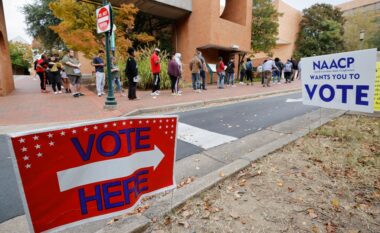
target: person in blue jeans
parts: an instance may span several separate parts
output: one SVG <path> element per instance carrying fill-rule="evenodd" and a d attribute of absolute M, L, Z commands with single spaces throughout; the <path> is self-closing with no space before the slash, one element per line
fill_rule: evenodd
<path fill-rule="evenodd" d="M 120 71 L 118 67 L 117 68 L 116 59 L 115 57 L 112 57 L 111 62 L 112 60 L 111 67 L 111 76 L 115 83 L 117 92 L 122 96 L 124 97 L 126 96 L 123 92 L 120 79 Z"/>
<path fill-rule="evenodd" d="M 278 85 L 279 84 L 281 84 L 282 70 L 283 72 L 284 65 L 279 58 L 275 58 L 275 65 L 277 66 L 278 70 L 274 69 L 273 72 L 272 77 L 273 75 L 273 84 L 275 84 L 277 80 Z"/>
<path fill-rule="evenodd" d="M 227 71 L 226 69 L 227 75 L 227 79 L 228 85 L 235 86 L 234 83 L 234 73 L 235 65 L 234 60 L 235 59 L 231 58 L 227 65 Z"/>
<path fill-rule="evenodd" d="M 217 65 L 216 64 L 216 69 L 218 77 L 218 88 L 220 89 L 224 89 L 225 70 L 225 66 L 223 62 L 223 58 L 221 57 L 219 57 L 219 61 Z"/>

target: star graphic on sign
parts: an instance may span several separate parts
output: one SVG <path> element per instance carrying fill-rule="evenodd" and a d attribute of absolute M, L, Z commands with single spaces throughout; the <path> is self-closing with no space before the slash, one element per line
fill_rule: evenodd
<path fill-rule="evenodd" d="M 156 120 L 154 120 L 153 123 L 156 123 Z"/>
<path fill-rule="evenodd" d="M 88 130 L 87 126 L 86 128 L 85 126 L 84 131 L 87 132 Z"/>
<path fill-rule="evenodd" d="M 171 136 L 170 139 L 173 139 L 173 136 Z"/>
<path fill-rule="evenodd" d="M 39 136 L 35 135 L 33 138 L 35 141 L 39 139 Z"/>
<path fill-rule="evenodd" d="M 93 130 L 97 130 L 98 128 L 99 127 L 95 125 L 93 128 L 95 129 Z"/>
<path fill-rule="evenodd" d="M 29 158 L 26 154 L 23 158 L 24 162 L 25 161 L 29 160 Z"/>
<path fill-rule="evenodd" d="M 169 121 L 167 118 L 166 122 L 168 123 Z"/>
<path fill-rule="evenodd" d="M 123 122 L 122 125 L 126 125 L 126 122 Z"/>
<path fill-rule="evenodd" d="M 31 168 L 31 164 L 26 164 L 25 168 L 30 169 Z"/>
<path fill-rule="evenodd" d="M 25 141 L 25 139 L 24 138 L 20 138 L 19 141 L 20 143 L 24 143 Z"/>
<path fill-rule="evenodd" d="M 139 121 L 139 124 L 142 124 L 142 121 Z"/>
<path fill-rule="evenodd" d="M 149 120 L 147 120 L 146 122 L 148 125 L 149 121 Z"/>
<path fill-rule="evenodd" d="M 159 129 L 162 129 L 162 126 L 159 126 Z"/>
<path fill-rule="evenodd" d="M 166 128 L 169 128 L 168 124 L 167 126 L 166 124 Z"/>
<path fill-rule="evenodd" d="M 175 131 L 171 131 L 171 134 L 175 133 L 173 132 Z"/>
<path fill-rule="evenodd" d="M 130 121 L 130 124 L 133 124 L 133 121 Z"/>
<path fill-rule="evenodd" d="M 41 147 L 41 145 L 37 144 L 35 146 L 36 149 L 40 149 Z"/>
<path fill-rule="evenodd" d="M 26 146 L 25 148 L 24 146 L 21 150 L 22 152 L 26 152 L 27 150 Z"/>
<path fill-rule="evenodd" d="M 108 128 L 108 125 L 106 124 L 105 123 L 104 128 Z"/>
<path fill-rule="evenodd" d="M 168 134 L 168 131 L 165 131 L 165 134 Z"/>
<path fill-rule="evenodd" d="M 171 128 L 174 128 L 174 125 L 171 125 Z"/>
<path fill-rule="evenodd" d="M 52 141 L 50 141 L 49 144 L 49 146 L 54 146 L 55 143 Z"/>
<path fill-rule="evenodd" d="M 158 121 L 161 123 L 162 123 L 162 120 Z"/>
<path fill-rule="evenodd" d="M 173 120 L 172 118 L 172 122 L 175 122 L 174 118 Z"/>
<path fill-rule="evenodd" d="M 72 130 L 72 134 L 76 134 L 77 131 L 76 130 Z"/>
<path fill-rule="evenodd" d="M 52 132 L 51 134 L 50 132 L 48 135 L 48 138 L 52 138 L 53 136 Z"/>
<path fill-rule="evenodd" d="M 40 151 L 37 155 L 37 157 L 42 157 L 43 155 Z"/>
<path fill-rule="evenodd" d="M 116 127 L 118 125 L 115 123 L 113 123 L 113 126 Z"/>
<path fill-rule="evenodd" d="M 65 136 L 65 132 L 63 130 L 60 134 L 61 136 Z"/>

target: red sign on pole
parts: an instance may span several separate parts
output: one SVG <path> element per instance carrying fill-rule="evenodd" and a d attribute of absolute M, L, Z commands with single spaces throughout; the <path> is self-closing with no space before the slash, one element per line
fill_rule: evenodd
<path fill-rule="evenodd" d="M 110 6 L 108 5 L 106 5 L 96 10 L 97 22 L 97 32 L 99 33 L 103 33 L 109 31 L 111 28 L 110 8 Z"/>
<path fill-rule="evenodd" d="M 175 188 L 174 173 L 177 121 L 177 117 L 171 117 L 122 119 L 97 122 L 79 126 L 54 129 L 15 135 L 11 135 L 10 140 L 15 156 L 17 175 L 20 181 L 20 192 L 24 202 L 25 210 L 33 232 L 41 232 L 51 230 L 60 230 L 83 223 L 123 214 L 135 206 L 142 197 Z"/>

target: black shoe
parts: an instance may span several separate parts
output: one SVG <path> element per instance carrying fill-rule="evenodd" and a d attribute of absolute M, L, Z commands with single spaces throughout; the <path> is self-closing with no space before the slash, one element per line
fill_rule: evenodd
<path fill-rule="evenodd" d="M 78 93 L 80 97 L 81 96 L 85 96 L 86 95 L 82 93 Z"/>
<path fill-rule="evenodd" d="M 81 95 L 79 93 L 75 93 L 73 96 L 73 97 L 77 98 Z"/>
<path fill-rule="evenodd" d="M 207 88 L 203 88 L 203 90 L 207 90 Z"/>

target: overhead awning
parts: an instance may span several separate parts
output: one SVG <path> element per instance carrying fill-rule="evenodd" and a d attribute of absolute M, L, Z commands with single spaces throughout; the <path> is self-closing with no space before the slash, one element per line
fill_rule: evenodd
<path fill-rule="evenodd" d="M 197 48 L 198 49 L 202 50 L 207 49 L 214 49 L 218 50 L 225 51 L 233 53 L 245 54 L 252 53 L 252 51 L 248 51 L 242 50 L 237 47 L 231 46 L 232 47 L 227 47 L 218 45 L 210 44 L 206 44 L 208 45 L 204 45 Z"/>
<path fill-rule="evenodd" d="M 112 5 L 117 7 L 123 4 L 128 4 L 132 3 L 140 10 L 145 13 L 164 18 L 176 20 L 188 16 L 192 11 L 192 0 L 183 0 L 179 1 L 175 0 L 108 0 Z M 91 2 L 102 3 L 102 0 L 80 0 L 86 2 Z"/>

